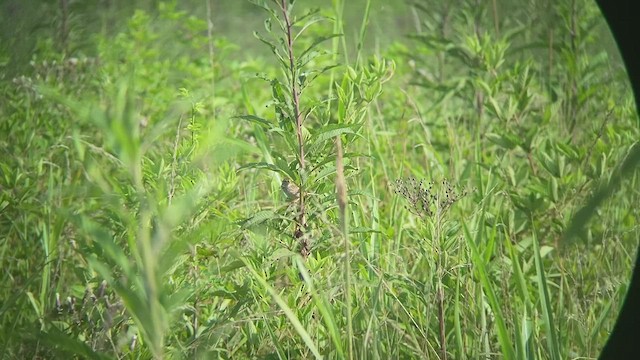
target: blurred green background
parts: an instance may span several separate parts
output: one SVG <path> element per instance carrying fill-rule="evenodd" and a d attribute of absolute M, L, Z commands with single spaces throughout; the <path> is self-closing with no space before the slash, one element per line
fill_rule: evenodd
<path fill-rule="evenodd" d="M 123 30 L 130 16 L 138 9 L 157 15 L 159 0 L 138 1 L 116 0 L 89 0 L 85 1 L 63 0 L 3 0 L 0 6 L 0 48 L 5 57 L 1 61 L 7 74 L 16 74 L 26 69 L 40 41 L 54 37 L 59 45 L 63 41 L 61 33 L 63 25 L 67 28 L 69 52 L 77 55 L 94 56 L 96 52 L 93 34 L 112 36 Z M 258 55 L 268 55 L 268 49 L 254 39 L 252 32 L 263 29 L 264 15 L 261 9 L 248 1 L 234 0 L 210 0 L 214 35 L 224 37 L 241 48 L 231 57 L 240 59 Z M 422 20 L 412 5 L 422 1 L 402 0 L 395 1 L 371 0 L 370 18 L 364 51 L 369 54 L 385 49 L 395 41 L 402 41 L 406 35 L 420 28 Z M 522 11 L 524 3 L 518 0 L 498 0 L 493 2 L 499 11 L 498 16 L 508 18 L 510 22 L 525 24 L 533 19 L 544 21 L 560 21 L 549 7 L 536 5 L 535 12 Z M 344 22 L 350 50 L 354 50 L 356 35 L 360 28 L 366 4 L 366 0 L 351 0 L 344 3 Z M 592 25 L 599 42 L 593 46 L 605 49 L 616 61 L 620 60 L 615 42 L 602 17 Z M 184 0 L 175 2 L 178 9 L 203 20 L 207 10 L 206 1 Z M 299 0 L 295 2 L 300 9 L 314 7 L 328 9 L 333 5 L 328 0 Z M 63 1 L 70 15 L 65 25 L 60 21 Z M 450 1 L 448 6 L 453 9 L 463 2 Z"/>

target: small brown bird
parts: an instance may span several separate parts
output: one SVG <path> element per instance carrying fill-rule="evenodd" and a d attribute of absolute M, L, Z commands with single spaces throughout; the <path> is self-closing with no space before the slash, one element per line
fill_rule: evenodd
<path fill-rule="evenodd" d="M 284 178 L 282 181 L 281 188 L 289 200 L 294 200 L 298 199 L 300 194 L 300 190 L 298 186 L 292 182 L 287 178 Z"/>

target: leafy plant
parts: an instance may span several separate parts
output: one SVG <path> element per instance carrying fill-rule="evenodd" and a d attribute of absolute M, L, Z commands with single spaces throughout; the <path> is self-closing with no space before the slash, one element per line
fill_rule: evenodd
<path fill-rule="evenodd" d="M 182 2 L 136 3 L 114 0 L 90 7 L 80 2 L 8 1 L 0 12 L 0 238 L 0 349 L 7 358 L 434 358 L 596 358 L 607 340 L 624 297 L 640 234 L 638 204 L 638 117 L 624 69 L 597 8 L 592 3 L 533 1 L 525 2 L 460 0 L 453 2 L 306 1 Z M 448 179 L 475 189 L 467 193 L 435 179 Z M 413 179 L 432 179 L 434 186 Z"/>

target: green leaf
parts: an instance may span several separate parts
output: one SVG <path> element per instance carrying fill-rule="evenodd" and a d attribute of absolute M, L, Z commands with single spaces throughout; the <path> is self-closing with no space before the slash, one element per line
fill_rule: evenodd
<path fill-rule="evenodd" d="M 483 231 L 476 231 L 476 239 L 474 239 L 465 223 L 463 222 L 464 236 L 471 251 L 475 272 L 479 279 L 495 318 L 497 329 L 497 335 L 503 356 L 507 359 L 515 359 L 515 349 L 511 340 L 509 334 L 502 311 L 503 305 L 499 302 L 489 277 L 489 274 L 485 266 L 484 260 L 476 244 L 480 244 L 482 241 Z M 477 221 L 476 228 L 481 229 L 484 222 L 484 210 Z"/>
<path fill-rule="evenodd" d="M 311 293 L 315 304 L 321 315 L 326 327 L 331 337 L 333 344 L 338 352 L 339 358 L 344 358 L 344 350 L 342 345 L 340 328 L 339 328 L 335 319 L 336 316 L 331 311 L 332 308 L 328 302 L 326 297 L 321 296 L 314 287 L 312 278 L 309 274 L 307 269 L 300 256 L 295 256 L 295 262 L 300 274 L 301 274 Z M 342 315 L 340 312 L 338 315 Z"/>
<path fill-rule="evenodd" d="M 303 58 L 315 47 L 321 43 L 336 37 L 342 36 L 342 34 L 332 34 L 332 35 L 320 37 L 314 39 L 313 43 L 299 55 L 299 58 Z"/>
<path fill-rule="evenodd" d="M 280 62 L 283 67 L 286 68 L 288 67 L 288 63 L 286 59 L 281 55 L 276 44 L 275 44 L 261 36 L 257 31 L 254 31 L 254 37 L 255 37 L 262 42 L 268 46 L 273 54 L 275 55 Z"/>
<path fill-rule="evenodd" d="M 320 147 L 324 145 L 326 141 L 335 139 L 335 137 L 344 134 L 354 134 L 360 136 L 353 129 L 359 127 L 359 125 L 353 124 L 333 124 L 323 127 L 319 133 L 313 134 L 310 140 L 309 152 L 312 153 L 319 150 Z"/>
<path fill-rule="evenodd" d="M 272 211 L 268 210 L 264 210 L 257 213 L 241 222 L 241 227 L 244 229 L 250 228 L 254 226 L 276 217 L 276 213 Z"/>
<path fill-rule="evenodd" d="M 557 178 L 553 177 L 552 177 L 549 182 L 549 189 L 548 189 L 551 200 L 555 203 L 559 202 L 558 187 L 558 182 Z"/>
<path fill-rule="evenodd" d="M 550 354 L 552 360 L 558 360 L 562 359 L 559 346 L 559 340 L 556 329 L 556 323 L 554 322 L 553 307 L 551 302 L 544 268 L 542 262 L 541 250 L 538 243 L 537 237 L 534 231 L 533 238 L 533 243 L 534 255 L 540 304 L 544 319 L 543 323 L 546 329 L 545 336 Z"/>
<path fill-rule="evenodd" d="M 100 225 L 86 218 L 82 218 L 82 227 L 84 231 L 86 231 L 89 237 L 94 240 L 99 249 L 95 249 L 93 252 L 100 255 L 100 258 L 108 260 L 110 265 L 116 264 L 123 272 L 127 276 L 133 276 L 135 272 L 134 268 L 131 265 L 131 261 L 122 248 L 113 241 L 112 235 Z"/>
<path fill-rule="evenodd" d="M 58 348 L 67 353 L 70 359 L 76 356 L 81 356 L 88 359 L 96 359 L 103 360 L 112 359 L 112 358 L 103 354 L 94 351 L 85 343 L 72 337 L 61 331 L 53 325 L 48 331 L 39 333 L 38 338 L 50 346 Z"/>
<path fill-rule="evenodd" d="M 256 124 L 268 129 L 275 124 L 263 118 L 253 115 L 243 115 L 241 116 L 237 116 L 233 117 L 236 118 L 249 121 Z"/>
<path fill-rule="evenodd" d="M 221 267 L 218 266 L 220 265 L 216 262 L 212 262 L 209 267 L 210 271 L 211 271 L 212 275 L 220 276 L 225 275 L 233 271 L 243 267 L 245 266 L 243 262 L 239 260 L 234 260 L 234 261 Z"/>
<path fill-rule="evenodd" d="M 573 216 L 571 223 L 564 235 L 565 239 L 571 240 L 575 236 L 584 228 L 596 211 L 600 204 L 606 200 L 620 185 L 623 179 L 637 172 L 640 161 L 640 145 L 637 141 L 631 147 L 621 165 L 617 168 L 607 184 L 602 184 L 586 205 Z"/>
<path fill-rule="evenodd" d="M 271 170 L 277 172 L 281 172 L 284 170 L 273 164 L 271 164 L 264 162 L 258 162 L 256 163 L 250 163 L 240 167 L 237 171 L 239 172 L 243 170 L 252 169 L 266 169 Z"/>
<path fill-rule="evenodd" d="M 551 158 L 546 152 L 542 152 L 538 157 L 539 160 L 543 167 L 553 176 L 557 178 L 561 177 L 560 176 L 560 170 L 558 162 Z"/>
<path fill-rule="evenodd" d="M 267 281 L 251 266 L 250 262 L 243 257 L 235 250 L 231 250 L 232 255 L 243 262 L 254 278 L 272 297 L 278 306 L 289 320 L 298 334 L 311 352 L 317 359 L 323 359 L 313 340 L 298 318 L 293 310 L 287 305 L 286 301 L 281 298 L 273 287 L 271 287 Z"/>
<path fill-rule="evenodd" d="M 305 21 L 306 19 L 319 13 L 321 9 L 317 8 L 314 8 L 307 10 L 307 12 L 301 16 L 297 16 L 292 22 L 292 26 L 296 25 L 301 22 Z M 320 16 L 310 20 L 303 26 L 301 30 L 299 30 L 297 35 L 296 38 L 302 33 L 303 33 L 305 28 L 307 28 L 313 24 L 318 22 L 321 21 L 326 20 L 328 19 L 322 16 Z"/>
<path fill-rule="evenodd" d="M 484 136 L 491 142 L 505 149 L 511 150 L 518 146 L 518 142 L 517 138 L 513 135 L 509 134 L 503 135 L 504 134 L 488 133 Z"/>
<path fill-rule="evenodd" d="M 264 0 L 249 0 L 249 2 L 261 8 L 267 12 L 273 17 L 277 17 L 277 16 L 274 10 L 269 7 Z"/>
<path fill-rule="evenodd" d="M 297 255 L 297 253 L 285 248 L 278 248 L 268 257 L 270 260 L 275 261 L 285 258 L 295 257 L 293 256 Z"/>

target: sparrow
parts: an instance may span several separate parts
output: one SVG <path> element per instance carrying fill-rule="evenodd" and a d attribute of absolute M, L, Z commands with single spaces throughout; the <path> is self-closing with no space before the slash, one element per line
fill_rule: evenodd
<path fill-rule="evenodd" d="M 281 188 L 289 200 L 294 200 L 298 199 L 300 194 L 300 190 L 298 186 L 292 182 L 287 178 L 284 178 L 282 181 Z"/>

